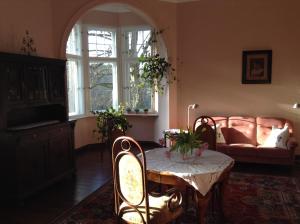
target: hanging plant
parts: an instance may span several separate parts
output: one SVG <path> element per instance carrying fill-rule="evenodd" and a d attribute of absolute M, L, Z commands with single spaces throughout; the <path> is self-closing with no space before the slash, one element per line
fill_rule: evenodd
<path fill-rule="evenodd" d="M 145 84 L 146 84 L 150 85 L 154 91 L 160 93 L 158 94 L 163 94 L 165 89 L 165 84 L 173 83 L 171 82 L 176 79 L 173 76 L 173 72 L 176 69 L 172 68 L 172 67 L 171 63 L 167 62 L 165 58 L 160 56 L 159 54 L 155 54 L 154 56 L 148 56 L 143 55 L 139 57 L 139 61 L 141 64 L 141 77 L 143 81 L 142 86 L 143 88 Z"/>

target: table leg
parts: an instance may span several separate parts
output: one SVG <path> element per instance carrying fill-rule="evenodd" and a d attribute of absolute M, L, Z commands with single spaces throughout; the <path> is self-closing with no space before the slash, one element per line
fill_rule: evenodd
<path fill-rule="evenodd" d="M 219 195 L 220 199 L 219 197 L 220 203 L 220 217 L 221 221 L 225 221 L 224 208 L 224 201 L 225 189 L 228 183 L 229 177 L 229 172 L 219 184 L 220 196 Z"/>
<path fill-rule="evenodd" d="M 196 197 L 198 208 L 198 214 L 199 224 L 204 224 L 205 222 L 205 217 L 210 200 L 211 200 L 212 193 L 210 190 L 205 196 L 201 195 L 197 190 L 196 193 Z"/>

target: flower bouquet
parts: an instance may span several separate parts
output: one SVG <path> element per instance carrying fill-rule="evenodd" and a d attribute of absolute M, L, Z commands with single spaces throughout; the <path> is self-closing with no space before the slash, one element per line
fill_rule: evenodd
<path fill-rule="evenodd" d="M 180 130 L 181 131 L 175 135 L 177 136 L 171 135 L 173 136 L 168 136 L 166 137 L 171 137 L 174 143 L 166 154 L 167 158 L 171 156 L 170 152 L 174 151 L 179 152 L 182 156 L 183 159 L 187 159 L 188 157 L 193 155 L 193 150 L 197 150 L 195 155 L 200 156 L 205 148 L 204 144 L 201 144 L 201 140 L 199 140 L 199 138 L 198 134 L 190 131 L 186 131 Z"/>

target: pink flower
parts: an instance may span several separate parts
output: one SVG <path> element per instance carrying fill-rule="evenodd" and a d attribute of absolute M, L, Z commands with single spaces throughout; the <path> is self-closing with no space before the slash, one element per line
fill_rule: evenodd
<path fill-rule="evenodd" d="M 203 143 L 201 147 L 203 150 L 208 149 L 209 145 L 206 141 L 205 143 Z"/>
<path fill-rule="evenodd" d="M 165 147 L 165 142 L 163 138 L 160 138 L 159 140 L 159 144 Z"/>
<path fill-rule="evenodd" d="M 201 147 L 197 149 L 196 154 L 197 156 L 201 156 L 204 150 L 208 149 L 209 146 L 208 143 L 204 142 L 206 143 L 204 143 L 200 146 Z"/>
<path fill-rule="evenodd" d="M 196 156 L 201 156 L 203 151 L 205 150 L 202 148 L 198 148 L 196 152 Z"/>

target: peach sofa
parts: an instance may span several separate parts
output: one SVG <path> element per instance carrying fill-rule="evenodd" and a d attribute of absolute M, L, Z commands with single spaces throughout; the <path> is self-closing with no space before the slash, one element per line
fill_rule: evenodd
<path fill-rule="evenodd" d="M 295 150 L 297 143 L 293 137 L 292 139 L 293 127 L 292 122 L 286 119 L 270 117 L 251 117 L 231 116 L 229 117 L 212 117 L 216 122 L 216 124 L 220 124 L 221 130 L 224 136 L 226 143 L 217 144 L 217 150 L 232 157 L 237 161 L 243 162 L 260 163 L 273 164 L 290 165 L 294 164 Z M 283 128 L 287 123 L 290 135 L 290 136 L 287 142 L 287 149 L 264 147 L 262 146 L 271 132 L 273 126 L 279 128 Z"/>

